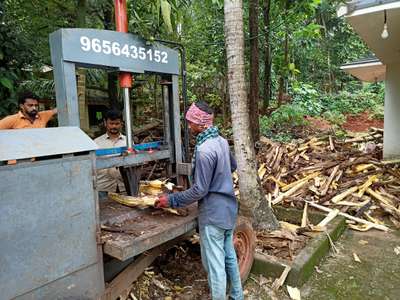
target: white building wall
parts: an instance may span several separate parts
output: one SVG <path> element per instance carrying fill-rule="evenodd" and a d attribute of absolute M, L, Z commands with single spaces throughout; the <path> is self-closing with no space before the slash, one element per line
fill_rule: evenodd
<path fill-rule="evenodd" d="M 386 70 L 385 93 L 384 123 L 384 146 L 383 153 L 384 159 L 400 158 L 400 63 L 395 64 L 388 64 Z"/>

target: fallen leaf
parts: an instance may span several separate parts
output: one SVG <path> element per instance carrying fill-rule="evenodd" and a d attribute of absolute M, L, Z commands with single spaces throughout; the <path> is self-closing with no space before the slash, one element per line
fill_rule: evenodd
<path fill-rule="evenodd" d="M 361 263 L 361 261 L 357 254 L 353 252 L 353 256 L 355 261 L 359 263 Z"/>
<path fill-rule="evenodd" d="M 300 291 L 298 288 L 289 286 L 288 284 L 287 286 L 287 290 L 291 299 L 296 300 L 301 300 L 301 296 Z"/>

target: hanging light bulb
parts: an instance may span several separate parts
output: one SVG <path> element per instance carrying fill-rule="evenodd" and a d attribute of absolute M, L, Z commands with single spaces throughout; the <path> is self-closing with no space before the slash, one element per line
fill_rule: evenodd
<path fill-rule="evenodd" d="M 389 35 L 387 28 L 387 17 L 386 10 L 384 10 L 384 26 L 383 30 L 381 34 L 382 39 L 386 39 L 390 36 Z"/>

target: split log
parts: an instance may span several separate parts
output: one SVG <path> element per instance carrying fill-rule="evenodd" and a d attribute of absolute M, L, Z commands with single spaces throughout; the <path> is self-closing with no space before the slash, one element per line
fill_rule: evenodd
<path fill-rule="evenodd" d="M 299 180 L 286 185 L 282 187 L 282 191 L 284 192 L 289 190 L 293 188 L 295 186 L 303 182 L 308 182 L 308 180 L 312 179 L 319 175 L 321 173 L 319 172 L 315 172 Z"/>
<path fill-rule="evenodd" d="M 307 181 L 302 181 L 298 183 L 296 185 L 286 192 L 279 195 L 276 199 L 272 201 L 272 204 L 275 205 L 281 202 L 283 199 L 292 195 L 301 188 L 309 182 Z"/>
<path fill-rule="evenodd" d="M 330 200 L 333 203 L 337 203 L 344 199 L 348 196 L 357 191 L 359 188 L 358 186 L 354 186 L 338 195 L 337 195 Z"/>
<path fill-rule="evenodd" d="M 371 225 L 371 228 L 375 228 L 379 230 L 385 231 L 389 231 L 389 228 L 383 225 L 373 223 L 360 218 L 355 217 L 348 214 L 347 213 L 339 212 L 338 214 L 348 219 L 362 224 Z M 318 209 L 325 212 L 329 212 L 334 211 L 331 209 L 318 204 L 309 201 L 305 201 L 310 204 L 309 205 Z"/>
<path fill-rule="evenodd" d="M 276 279 L 272 285 L 272 289 L 276 291 L 283 285 L 291 269 L 291 266 L 286 266 L 280 277 Z"/>
<path fill-rule="evenodd" d="M 330 175 L 330 176 L 326 182 L 324 186 L 324 187 L 321 192 L 321 196 L 325 196 L 333 180 L 336 175 L 337 171 L 339 170 L 339 166 L 335 166 Z"/>
<path fill-rule="evenodd" d="M 327 224 L 331 221 L 339 214 L 339 210 L 335 209 L 328 213 L 328 215 L 316 226 L 322 227 L 326 227 Z"/>

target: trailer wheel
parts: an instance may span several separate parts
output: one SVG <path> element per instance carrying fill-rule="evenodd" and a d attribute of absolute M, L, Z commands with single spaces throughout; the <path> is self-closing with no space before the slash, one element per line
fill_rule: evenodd
<path fill-rule="evenodd" d="M 253 262 L 254 258 L 255 242 L 255 232 L 254 232 L 250 221 L 243 217 L 239 216 L 237 222 L 234 234 L 234 245 L 238 261 L 239 268 L 241 280 L 243 282 L 246 280 L 250 272 Z"/>

